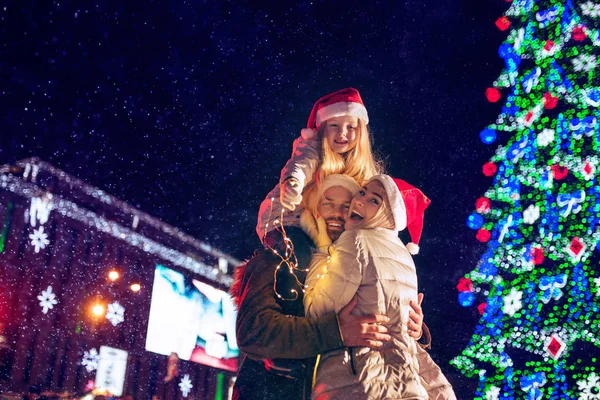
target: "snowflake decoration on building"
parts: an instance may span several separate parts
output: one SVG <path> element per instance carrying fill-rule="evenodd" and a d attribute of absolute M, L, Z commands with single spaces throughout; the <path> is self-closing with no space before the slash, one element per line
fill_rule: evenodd
<path fill-rule="evenodd" d="M 572 60 L 573 66 L 575 71 L 580 71 L 589 72 L 597 67 L 597 63 L 596 56 L 588 54 L 581 54 L 573 59 Z"/>
<path fill-rule="evenodd" d="M 82 361 L 82 365 L 86 368 L 87 372 L 91 372 L 97 369 L 98 367 L 100 358 L 98 352 L 95 348 L 93 348 L 88 351 L 84 351 L 84 353 Z"/>
<path fill-rule="evenodd" d="M 36 254 L 37 253 L 39 253 L 40 249 L 44 249 L 49 243 L 48 236 L 44 231 L 44 227 L 42 225 L 38 230 L 34 230 L 33 234 L 28 235 L 31 240 L 31 245 L 34 246 Z"/>
<path fill-rule="evenodd" d="M 581 10 L 583 14 L 589 16 L 593 18 L 596 18 L 600 16 L 600 4 L 597 4 L 591 1 L 587 1 L 587 2 L 580 5 Z"/>
<path fill-rule="evenodd" d="M 179 384 L 180 389 L 182 393 L 183 397 L 187 397 L 193 386 L 191 382 L 190 378 L 188 374 L 185 374 L 180 383 Z"/>
<path fill-rule="evenodd" d="M 55 295 L 52 291 L 52 286 L 48 286 L 47 290 L 40 292 L 42 293 L 38 296 L 37 297 L 39 301 L 40 299 L 40 304 L 39 304 L 42 308 L 42 312 L 46 315 L 49 309 L 53 309 L 53 306 L 57 304 L 58 302 Z"/>
<path fill-rule="evenodd" d="M 526 224 L 532 224 L 536 222 L 539 219 L 540 215 L 540 210 L 539 206 L 532 204 L 523 212 L 523 219 Z"/>
<path fill-rule="evenodd" d="M 545 147 L 549 144 L 554 141 L 555 137 L 555 131 L 552 129 L 544 129 L 539 133 L 537 137 L 537 142 L 538 146 Z"/>
<path fill-rule="evenodd" d="M 488 390 L 485 395 L 486 396 L 486 400 L 498 400 L 499 398 L 500 392 L 500 388 L 496 386 L 491 386 Z"/>
<path fill-rule="evenodd" d="M 115 326 L 124 321 L 124 313 L 125 309 L 119 303 L 115 301 L 115 302 L 108 305 L 108 309 L 106 314 L 106 318 L 111 322 L 113 326 Z"/>
<path fill-rule="evenodd" d="M 577 400 L 600 400 L 600 377 L 593 372 L 588 375 L 586 379 L 577 382 L 578 389 L 581 390 Z"/>
<path fill-rule="evenodd" d="M 514 288 L 512 288 L 509 294 L 504 297 L 504 304 L 503 309 L 504 313 L 513 316 L 516 312 L 522 308 L 522 292 Z"/>

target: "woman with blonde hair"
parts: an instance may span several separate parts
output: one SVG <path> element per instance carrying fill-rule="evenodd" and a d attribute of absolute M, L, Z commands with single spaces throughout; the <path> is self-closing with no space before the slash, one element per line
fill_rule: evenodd
<path fill-rule="evenodd" d="M 299 229 L 300 216 L 304 208 L 314 208 L 315 206 L 302 201 L 311 191 L 315 191 L 324 178 L 332 174 L 344 174 L 353 178 L 361 185 L 374 175 L 381 173 L 382 168 L 373 155 L 368 129 L 369 117 L 359 92 L 353 88 L 346 88 L 324 96 L 315 103 L 308 119 L 307 128 L 303 129 L 300 137 L 294 141 L 292 156 L 281 171 L 280 182 L 267 196 L 265 200 L 261 203 L 256 230 L 259 237 L 266 247 L 281 248 L 282 240 L 278 227 L 284 226 L 288 235 L 294 239 L 294 229 Z M 300 243 L 295 243 L 297 251 Z"/>
<path fill-rule="evenodd" d="M 408 331 L 410 303 L 417 301 L 417 274 L 411 254 L 416 254 L 423 225 L 423 215 L 430 201 L 420 190 L 401 180 L 385 175 L 378 175 L 371 178 L 352 200 L 345 224 L 345 231 L 330 248 L 324 241 L 324 235 L 307 230 L 325 253 L 313 255 L 306 279 L 306 292 L 304 296 L 305 315 L 310 318 L 316 318 L 339 312 L 353 297 L 359 298 L 352 315 L 384 314 L 389 318 L 388 331 L 392 339 L 378 348 L 358 347 L 335 350 L 322 355 L 316 369 L 311 399 L 324 400 L 397 399 L 414 400 L 437 399 L 456 399 L 451 386 L 439 368 Z M 405 246 L 397 234 L 406 227 L 414 241 Z M 318 221 L 317 226 L 323 227 L 323 221 Z"/>

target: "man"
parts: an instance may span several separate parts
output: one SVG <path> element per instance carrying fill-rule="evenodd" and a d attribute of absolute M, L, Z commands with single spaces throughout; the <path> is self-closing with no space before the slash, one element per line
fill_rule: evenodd
<path fill-rule="evenodd" d="M 381 315 L 363 316 L 352 316 L 351 312 L 357 302 L 352 301 L 337 315 L 329 315 L 316 319 L 304 318 L 302 287 L 307 267 L 312 253 L 304 250 L 302 244 L 310 240 L 300 229 L 288 229 L 287 235 L 297 247 L 296 252 L 298 267 L 291 272 L 287 264 L 282 262 L 282 257 L 267 250 L 257 251 L 251 260 L 238 269 L 232 293 L 238 302 L 238 314 L 236 328 L 238 346 L 245 355 L 240 368 L 234 389 L 234 399 L 304 399 L 310 397 L 311 356 L 344 347 L 366 346 L 375 348 L 381 346 L 382 342 L 390 339 L 386 327 L 380 324 L 387 322 L 387 317 Z M 325 219 L 327 235 L 333 240 L 337 239 L 343 231 L 348 209 L 353 196 L 360 188 L 351 178 L 341 175 L 333 175 L 323 180 L 316 208 L 317 213 Z M 419 304 L 414 304 L 409 329 L 413 337 L 420 338 L 422 331 L 422 312 Z"/>

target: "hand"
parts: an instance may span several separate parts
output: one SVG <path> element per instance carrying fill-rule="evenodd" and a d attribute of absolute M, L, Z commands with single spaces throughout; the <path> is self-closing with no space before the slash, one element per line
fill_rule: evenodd
<path fill-rule="evenodd" d="M 302 201 L 302 197 L 301 193 L 303 189 L 298 181 L 294 178 L 290 178 L 282 183 L 280 189 L 280 202 L 283 206 L 291 211 L 295 210 L 295 206 L 298 205 Z"/>
<path fill-rule="evenodd" d="M 327 232 L 327 224 L 324 218 L 319 216 L 316 220 L 318 233 L 315 241 L 315 245 L 320 249 L 327 250 L 332 243 L 332 241 Z"/>
<path fill-rule="evenodd" d="M 421 305 L 424 295 L 420 292 L 418 295 L 418 303 L 410 300 L 410 305 L 413 310 L 409 311 L 409 320 L 407 324 L 408 330 L 408 334 L 416 340 L 420 339 L 422 335 L 423 315 Z"/>
<path fill-rule="evenodd" d="M 340 330 L 343 337 L 344 345 L 350 347 L 369 347 L 375 349 L 380 348 L 384 343 L 392 339 L 387 333 L 387 328 L 380 324 L 389 322 L 389 318 L 383 315 L 357 316 L 350 315 L 358 301 L 356 294 L 351 301 L 339 312 L 338 317 Z"/>

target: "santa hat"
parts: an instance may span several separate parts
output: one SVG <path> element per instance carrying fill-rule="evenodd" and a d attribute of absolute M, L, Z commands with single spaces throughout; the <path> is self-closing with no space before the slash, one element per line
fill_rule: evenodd
<path fill-rule="evenodd" d="M 354 179 L 347 175 L 341 174 L 332 174 L 325 177 L 319 187 L 318 194 L 318 199 L 322 196 L 325 191 L 332 187 L 339 186 L 346 188 L 350 192 L 353 198 L 357 194 L 360 189 L 360 186 Z"/>
<path fill-rule="evenodd" d="M 358 90 L 351 88 L 345 88 L 324 96 L 319 99 L 314 105 L 308 119 L 307 128 L 302 130 L 302 135 L 306 140 L 314 137 L 319 126 L 325 121 L 333 117 L 346 116 L 351 116 L 360 118 L 368 124 L 369 121 L 368 114 Z"/>
<path fill-rule="evenodd" d="M 419 250 L 418 244 L 422 233 L 424 218 L 424 211 L 429 205 L 431 201 L 417 188 L 400 179 L 393 178 L 387 175 L 378 175 L 371 178 L 371 180 L 378 180 L 383 186 L 386 192 L 393 216 L 394 222 L 394 230 L 401 231 L 408 227 L 412 242 L 407 244 L 407 248 L 411 254 L 418 254 Z"/>

